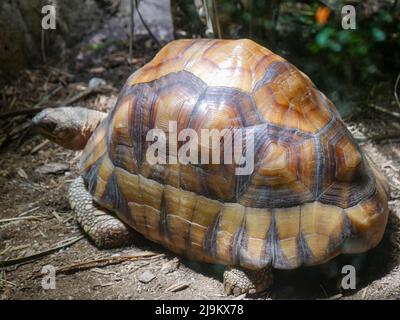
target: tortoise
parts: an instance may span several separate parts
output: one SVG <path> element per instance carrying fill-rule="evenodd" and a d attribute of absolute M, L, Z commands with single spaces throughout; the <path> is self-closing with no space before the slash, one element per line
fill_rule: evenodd
<path fill-rule="evenodd" d="M 98 247 L 114 247 L 130 243 L 137 232 L 178 254 L 194 260 L 225 265 L 224 286 L 227 294 L 255 293 L 266 290 L 272 283 L 272 268 L 289 269 L 322 264 L 340 254 L 361 253 L 375 247 L 381 240 L 387 223 L 389 188 L 387 180 L 367 154 L 362 151 L 348 130 L 332 102 L 316 88 L 308 76 L 280 56 L 250 40 L 183 39 L 170 42 L 147 64 L 132 74 L 125 83 L 114 106 L 108 114 L 79 107 L 66 107 L 44 110 L 33 119 L 34 126 L 46 137 L 69 149 L 83 149 L 80 164 L 80 176 L 71 184 L 68 197 L 80 225 Z M 218 164 L 180 163 L 150 164 L 145 155 L 150 146 L 146 134 L 156 128 L 169 133 L 169 121 L 176 121 L 179 130 L 190 128 L 197 132 L 203 129 L 226 129 L 245 128 L 254 133 L 254 170 L 249 174 L 237 175 L 232 164 L 226 163 Z"/>

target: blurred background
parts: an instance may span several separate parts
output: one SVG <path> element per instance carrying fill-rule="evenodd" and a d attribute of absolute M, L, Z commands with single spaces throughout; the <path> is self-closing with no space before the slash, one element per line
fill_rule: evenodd
<path fill-rule="evenodd" d="M 140 52 L 154 54 L 163 44 L 176 38 L 210 37 L 219 38 L 250 38 L 284 57 L 308 74 L 320 89 L 326 93 L 345 117 L 349 116 L 364 109 L 372 98 L 380 103 L 393 104 L 395 82 L 400 71 L 400 5 L 397 0 L 336 1 L 252 0 L 76 0 L 67 1 L 12 0 L 0 2 L 0 70 L 3 84 L 24 68 L 52 63 L 52 59 L 74 67 L 78 71 L 84 65 L 91 64 L 101 57 L 105 58 L 119 50 L 129 52 L 130 42 L 135 56 L 140 56 Z M 46 4 L 56 5 L 56 30 L 42 30 L 40 22 L 43 16 L 40 9 Z M 356 29 L 342 29 L 342 7 L 351 4 L 355 9 Z M 130 35 L 131 28 L 135 34 Z"/>

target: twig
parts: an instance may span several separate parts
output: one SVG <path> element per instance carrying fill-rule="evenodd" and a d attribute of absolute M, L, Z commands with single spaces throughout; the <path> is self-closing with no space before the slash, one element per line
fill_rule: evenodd
<path fill-rule="evenodd" d="M 114 90 L 115 89 L 109 86 L 98 86 L 100 87 L 89 88 L 66 100 L 55 104 L 51 107 L 57 107 L 65 105 L 69 105 L 76 102 L 77 101 L 90 95 L 96 93 L 103 93 L 105 92 Z M 50 106 L 46 106 L 44 107 L 35 107 L 22 110 L 19 110 L 5 113 L 1 115 L 0 114 L 0 119 L 4 119 L 20 115 L 35 114 L 48 107 Z M 39 106 L 39 103 L 38 105 L 35 106 Z"/>
<path fill-rule="evenodd" d="M 5 119 L 11 117 L 19 116 L 20 115 L 24 115 L 35 114 L 46 108 L 47 107 L 40 107 L 36 108 L 35 107 L 31 108 L 8 112 L 5 113 L 0 115 L 0 119 Z"/>
<path fill-rule="evenodd" d="M 43 218 L 47 216 L 41 215 L 39 216 L 26 216 L 10 218 L 0 219 L 0 223 L 13 222 L 13 221 L 26 220 L 41 220 L 39 219 Z"/>
<path fill-rule="evenodd" d="M 24 139 L 28 134 L 30 131 L 31 133 L 31 123 L 29 123 L 29 127 L 24 130 L 23 133 L 19 136 L 18 140 L 13 149 L 15 150 L 20 147 L 20 146 L 22 143 Z"/>
<path fill-rule="evenodd" d="M 249 6 L 249 12 L 250 10 L 251 18 L 249 20 L 249 39 L 252 39 L 253 37 L 253 26 L 254 18 L 253 20 L 254 12 L 254 6 L 253 1 L 250 1 Z"/>
<path fill-rule="evenodd" d="M 50 140 L 45 140 L 38 145 L 33 148 L 30 152 L 31 156 L 32 155 L 36 153 L 41 149 L 46 146 L 46 145 L 50 143 Z"/>
<path fill-rule="evenodd" d="M 397 104 L 400 109 L 400 102 L 397 92 L 398 85 L 400 80 L 400 73 L 399 73 L 396 80 L 394 88 L 394 96 Z"/>
<path fill-rule="evenodd" d="M 143 254 L 124 256 L 111 257 L 84 262 L 59 268 L 55 271 L 58 273 L 71 273 L 77 271 L 88 269 L 95 267 L 99 267 L 109 265 L 118 264 L 127 261 L 154 259 L 166 256 L 163 254 L 147 253 L 143 253 Z"/>
<path fill-rule="evenodd" d="M 135 0 L 135 8 L 141 21 L 143 25 L 147 31 L 148 33 L 151 37 L 156 43 L 159 48 L 163 47 L 162 46 L 162 45 L 155 35 L 152 32 L 144 20 L 139 10 L 138 3 L 138 2 L 139 1 Z"/>
<path fill-rule="evenodd" d="M 389 134 L 376 135 L 368 138 L 365 140 L 371 140 L 376 142 L 380 142 L 380 141 L 393 139 L 400 138 L 400 132 L 397 132 Z"/>
<path fill-rule="evenodd" d="M 39 208 L 40 210 L 40 206 L 36 206 L 38 207 L 35 207 L 26 211 L 23 212 L 17 215 L 20 217 L 25 216 L 28 214 L 38 210 Z"/>
<path fill-rule="evenodd" d="M 18 220 L 13 221 L 0 225 L 0 230 L 2 230 L 11 226 L 17 224 L 21 221 L 24 221 L 20 219 Z M 22 217 L 27 215 L 28 214 L 38 210 L 39 208 L 40 210 L 40 206 L 35 208 L 34 208 L 21 213 L 21 214 L 18 215 L 18 217 Z"/>
<path fill-rule="evenodd" d="M 44 102 L 48 101 L 48 99 L 55 95 L 58 91 L 59 91 L 63 88 L 61 85 L 56 88 L 50 93 L 44 96 L 33 108 L 29 109 L 22 110 L 16 111 L 7 112 L 1 115 L 0 114 L 0 119 L 4 119 L 6 118 L 28 113 L 30 112 L 25 112 L 25 110 L 41 110 L 44 108 L 39 108 Z"/>
<path fill-rule="evenodd" d="M 55 246 L 55 247 L 27 256 L 10 260 L 0 261 L 0 268 L 3 268 L 19 264 L 25 263 L 29 263 L 33 261 L 48 255 L 58 250 L 69 246 L 79 241 L 85 237 L 84 235 L 81 235 L 76 237 L 70 238 L 62 242 L 63 243 Z"/>
<path fill-rule="evenodd" d="M 45 32 L 44 28 L 41 28 L 41 53 L 42 59 L 44 64 L 48 63 L 47 62 L 45 50 Z"/>
<path fill-rule="evenodd" d="M 203 0 L 202 2 L 206 20 L 206 30 L 205 32 L 207 37 L 215 37 L 215 33 L 214 28 L 209 10 L 208 5 L 208 0 Z"/>
<path fill-rule="evenodd" d="M 391 111 L 386 109 L 373 104 L 368 104 L 370 107 L 376 110 L 387 114 L 393 116 L 397 118 L 400 118 L 400 113 L 394 112 Z"/>
<path fill-rule="evenodd" d="M 215 0 L 212 0 L 212 7 L 213 11 L 214 19 L 216 25 L 217 33 L 217 38 L 221 39 L 222 37 L 221 29 L 220 26 L 218 10 L 217 5 Z"/>
<path fill-rule="evenodd" d="M 82 262 L 57 268 L 56 273 L 68 274 L 84 270 L 111 265 L 118 264 L 127 261 L 145 260 L 150 259 L 154 259 L 159 258 L 165 256 L 165 254 L 158 254 L 149 252 L 145 252 L 140 254 L 135 255 L 121 256 L 110 257 Z"/>
<path fill-rule="evenodd" d="M 322 284 L 320 284 L 320 287 L 327 298 L 328 298 L 328 297 L 327 293 Z"/>
<path fill-rule="evenodd" d="M 5 271 L 4 271 L 0 273 L 0 283 L 3 284 L 3 290 L 5 298 L 10 296 L 10 289 L 9 287 L 10 285 L 15 286 L 15 284 L 7 280 L 7 275 Z"/>
<path fill-rule="evenodd" d="M 15 287 L 16 285 L 16 284 L 7 280 L 1 279 L 0 280 L 1 283 L 6 283 L 4 284 L 10 285 Z"/>
<path fill-rule="evenodd" d="M 101 92 L 105 89 L 104 88 L 103 85 L 102 87 L 96 87 L 88 88 L 81 92 L 66 100 L 62 103 L 55 104 L 57 105 L 55 106 L 68 105 L 72 104 L 90 95 L 91 94 Z"/>
<path fill-rule="evenodd" d="M 70 73 L 64 70 L 57 68 L 58 67 L 49 66 L 49 70 L 50 69 L 55 72 L 58 73 L 60 73 L 69 78 L 73 78 L 73 75 Z"/>
<path fill-rule="evenodd" d="M 190 283 L 188 282 L 183 282 L 185 283 L 180 283 L 174 284 L 169 287 L 164 291 L 166 292 L 176 292 L 181 291 L 189 287 L 190 285 Z"/>
<path fill-rule="evenodd" d="M 19 125 L 13 129 L 9 132 L 4 134 L 1 138 L 1 142 L 0 144 L 5 146 L 7 144 L 11 141 L 17 141 L 12 149 L 17 149 L 21 144 L 28 133 L 30 132 L 31 124 L 30 122 L 25 122 L 21 125 Z M 8 132 L 5 130 L 3 130 L 3 132 Z"/>
<path fill-rule="evenodd" d="M 12 246 L 8 245 L 5 250 L 4 249 L 1 253 L 0 251 L 0 255 L 3 255 L 7 253 L 8 252 L 10 252 L 22 250 L 30 247 L 31 246 L 30 242 L 29 244 L 25 244 L 17 246 Z"/>
<path fill-rule="evenodd" d="M 62 221 L 63 222 L 61 218 L 56 211 L 52 211 L 51 213 L 61 225 Z"/>
<path fill-rule="evenodd" d="M 133 48 L 134 34 L 134 16 L 133 18 L 134 12 L 134 7 L 133 0 L 129 0 L 130 4 L 130 10 L 129 29 L 129 63 L 131 63 L 132 59 Z"/>
<path fill-rule="evenodd" d="M 365 300 L 366 295 L 368 288 L 367 286 L 363 291 L 361 299 L 364 300 Z"/>
<path fill-rule="evenodd" d="M 44 103 L 50 99 L 48 98 L 50 98 L 60 91 L 63 87 L 64 86 L 60 85 L 57 87 L 52 91 L 48 94 L 43 97 L 39 102 L 39 103 L 36 104 L 35 107 L 39 107 L 40 106 Z"/>

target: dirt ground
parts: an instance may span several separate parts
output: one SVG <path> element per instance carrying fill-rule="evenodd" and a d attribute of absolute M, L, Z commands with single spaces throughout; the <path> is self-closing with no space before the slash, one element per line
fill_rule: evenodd
<path fill-rule="evenodd" d="M 140 237 L 132 246 L 114 250 L 99 250 L 86 238 L 76 224 L 66 197 L 69 184 L 77 174 L 79 152 L 68 151 L 44 140 L 29 130 L 29 123 L 32 113 L 0 119 L 0 263 L 41 253 L 40 257 L 30 261 L 17 260 L 11 265 L 0 268 L 0 299 L 227 299 L 223 292 L 222 277 L 223 267 L 192 262 L 176 256 L 162 247 Z M 274 271 L 275 283 L 271 291 L 258 296 L 238 298 L 268 299 L 400 299 L 400 139 L 382 139 L 383 131 L 389 133 L 400 126 L 388 115 L 365 112 L 361 118 L 354 118 L 348 124 L 355 137 L 389 178 L 392 190 L 390 205 L 390 218 L 384 238 L 378 247 L 367 254 L 354 256 L 341 256 L 323 266 L 289 271 Z M 107 58 L 100 61 L 96 54 L 88 57 L 80 55 L 72 66 L 58 66 L 55 60 L 51 66 L 23 71 L 18 79 L 3 88 L 2 100 L 13 107 L 2 111 L 23 110 L 40 102 L 38 106 L 53 105 L 86 91 L 88 79 L 97 76 L 106 79 L 109 87 L 105 93 L 91 94 L 75 101 L 73 105 L 83 105 L 105 111 L 112 107 L 119 89 L 130 73 L 150 59 L 155 51 L 149 43 L 147 52 L 136 51 L 131 65 L 126 64 L 126 52 L 116 47 L 100 54 Z M 357 266 L 357 288 L 353 290 L 344 290 L 339 287 L 341 266 L 350 263 Z M 48 264 L 57 268 L 55 289 L 43 290 L 41 269 Z M 45 251 L 56 247 L 61 247 L 49 253 Z"/>

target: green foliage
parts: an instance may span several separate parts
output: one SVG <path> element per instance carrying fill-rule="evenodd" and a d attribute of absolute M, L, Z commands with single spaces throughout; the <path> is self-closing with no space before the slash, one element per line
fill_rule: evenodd
<path fill-rule="evenodd" d="M 355 101 L 365 101 L 371 88 L 384 81 L 394 81 L 400 69 L 400 1 L 390 0 L 354 0 L 350 2 L 356 7 L 356 30 L 343 30 L 342 25 L 341 9 L 347 2 L 343 0 L 329 0 L 330 9 L 324 6 L 323 1 L 312 0 L 308 1 L 292 0 L 215 0 L 218 8 L 218 14 L 217 19 L 222 31 L 222 38 L 250 38 L 262 44 L 285 57 L 309 75 L 319 88 L 334 100 L 339 109 L 344 105 L 351 109 L 355 105 Z M 321 17 L 317 15 L 320 11 L 324 13 Z"/>
<path fill-rule="evenodd" d="M 352 1 L 356 6 L 356 14 L 357 28 L 353 30 L 344 30 L 341 25 L 341 9 L 345 2 L 340 0 L 330 1 L 331 11 L 329 18 L 323 26 L 315 21 L 318 8 L 325 7 L 321 1 L 303 1 L 289 0 L 285 1 L 245 0 L 218 0 L 218 18 L 223 31 L 223 38 L 251 38 L 278 52 L 282 49 L 294 55 L 306 53 L 314 59 L 322 61 L 325 67 L 340 71 L 341 66 L 346 68 L 351 65 L 353 78 L 366 79 L 385 73 L 387 69 L 400 68 L 396 52 L 400 52 L 400 31 L 399 8 L 393 8 L 393 0 L 371 0 L 363 7 L 361 2 Z M 379 9 L 369 9 L 373 5 L 380 5 Z M 351 62 L 343 65 L 343 61 Z M 307 51 L 303 52 L 302 47 Z"/>
<path fill-rule="evenodd" d="M 380 5 L 379 10 L 373 10 L 369 7 L 356 6 L 356 29 L 343 30 L 341 22 L 341 6 L 336 10 L 332 10 L 328 20 L 322 25 L 317 23 L 315 14 L 321 6 L 320 1 L 312 1 L 308 4 L 298 5 L 298 1 L 291 1 L 279 18 L 279 26 L 284 32 L 279 33 L 280 41 L 280 47 L 289 53 L 290 60 L 310 75 L 319 88 L 329 96 L 343 115 L 348 115 L 354 112 L 356 106 L 362 108 L 369 96 L 369 92 L 382 82 L 393 82 L 400 70 L 400 7 L 399 3 L 397 10 L 393 10 L 393 1 L 382 0 L 375 5 Z M 295 13 L 295 8 L 302 8 Z M 288 24 L 297 27 L 288 27 Z"/>
<path fill-rule="evenodd" d="M 400 51 L 400 41 L 399 36 L 400 28 L 399 17 L 387 10 L 378 12 L 374 14 L 367 19 L 357 21 L 357 28 L 354 30 L 343 30 L 337 20 L 333 19 L 325 26 L 314 25 L 309 31 L 305 38 L 308 40 L 308 50 L 312 55 L 322 57 L 325 62 L 334 67 L 339 69 L 344 60 L 351 61 L 353 77 L 363 80 L 371 79 L 376 76 L 383 75 L 386 70 L 393 70 L 393 67 L 400 67 L 396 52 Z"/>

